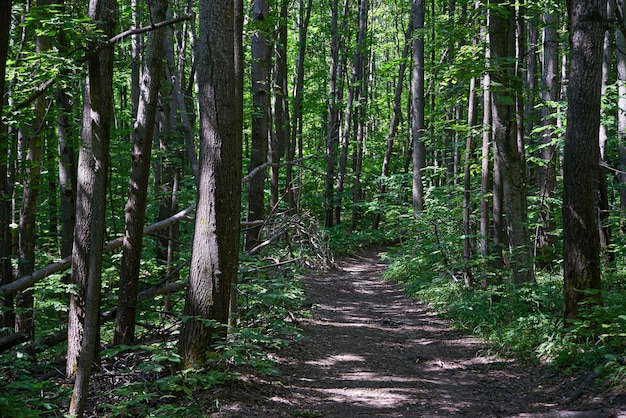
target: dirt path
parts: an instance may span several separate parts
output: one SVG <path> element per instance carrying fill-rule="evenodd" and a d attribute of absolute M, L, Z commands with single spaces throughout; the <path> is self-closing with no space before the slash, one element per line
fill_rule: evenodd
<path fill-rule="evenodd" d="M 575 383 L 564 381 L 545 368 L 524 366 L 486 354 L 484 345 L 477 340 L 451 330 L 448 323 L 440 319 L 423 305 L 412 300 L 392 284 L 380 278 L 385 266 L 379 262 L 376 252 L 370 254 L 343 260 L 339 271 L 307 277 L 304 283 L 312 302 L 312 317 L 301 322 L 307 339 L 292 344 L 277 354 L 281 375 L 276 377 L 247 376 L 232 387 L 213 394 L 219 399 L 220 409 L 213 417 L 499 417 L 523 416 L 520 413 L 540 413 L 566 409 L 597 409 L 609 406 L 606 401 L 585 397 L 573 405 L 559 406 L 559 402 L 572 391 Z"/>

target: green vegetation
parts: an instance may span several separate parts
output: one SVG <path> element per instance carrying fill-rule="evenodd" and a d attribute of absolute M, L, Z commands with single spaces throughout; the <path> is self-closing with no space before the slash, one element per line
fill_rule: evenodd
<path fill-rule="evenodd" d="M 455 188 L 449 188 L 437 196 L 432 193 L 429 208 L 414 225 L 418 238 L 396 248 L 385 255 L 390 265 L 384 276 L 402 285 L 411 296 L 430 305 L 457 328 L 474 334 L 488 341 L 495 352 L 501 355 L 517 357 L 531 362 L 546 361 L 567 373 L 598 372 L 606 379 L 621 385 L 626 384 L 626 273 L 623 237 L 613 247 L 616 262 L 607 264 L 603 272 L 603 306 L 589 306 L 582 309 L 580 319 L 567 322 L 563 320 L 563 277 L 558 261 L 551 270 L 537 271 L 537 282 L 520 285 L 511 284 L 506 276 L 500 278 L 503 284 L 493 284 L 481 289 L 481 272 L 491 283 L 496 282 L 496 272 L 489 267 L 492 260 L 486 260 L 476 256 L 470 263 L 475 275 L 475 287 L 468 289 L 461 278 L 462 263 L 462 243 L 458 233 L 460 226 L 452 196 L 459 193 Z"/>

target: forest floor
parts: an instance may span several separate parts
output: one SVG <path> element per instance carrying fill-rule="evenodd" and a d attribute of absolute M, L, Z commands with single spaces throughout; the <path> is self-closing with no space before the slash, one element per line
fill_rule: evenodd
<path fill-rule="evenodd" d="M 626 417 L 626 394 L 590 383 L 582 386 L 582 393 L 577 393 L 585 376 L 566 377 L 543 365 L 531 365 L 491 355 L 487 344 L 455 330 L 427 306 L 409 298 L 398 286 L 381 278 L 386 265 L 380 261 L 376 250 L 340 260 L 335 271 L 314 273 L 302 279 L 311 304 L 311 318 L 298 318 L 305 337 L 274 354 L 280 374 L 273 376 L 250 372 L 227 386 L 195 394 L 196 402 L 207 406 L 207 415 L 215 418 L 258 417 L 478 417 Z"/>

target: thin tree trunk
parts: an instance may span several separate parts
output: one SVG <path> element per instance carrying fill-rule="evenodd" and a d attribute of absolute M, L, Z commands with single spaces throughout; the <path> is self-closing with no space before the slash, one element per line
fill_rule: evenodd
<path fill-rule="evenodd" d="M 609 221 L 610 212 L 609 203 L 607 179 L 607 170 L 601 166 L 600 169 L 598 190 L 599 220 L 598 224 L 599 230 L 601 253 L 605 261 L 609 262 L 614 260 L 615 255 L 611 248 L 611 237 L 612 233 Z M 604 97 L 608 86 L 610 82 L 611 72 L 611 66 L 613 62 L 613 48 L 614 32 L 613 25 L 607 29 L 604 35 L 601 96 Z M 599 141 L 600 157 L 601 161 L 605 161 L 605 155 L 608 139 L 608 134 L 606 125 L 600 122 L 599 133 Z M 607 19 L 612 23 L 615 19 L 615 0 L 607 0 Z M 601 120 L 604 113 L 601 109 Z"/>
<path fill-rule="evenodd" d="M 540 141 L 541 145 L 539 156 L 542 162 L 537 168 L 537 179 L 540 200 L 538 225 L 536 233 L 536 258 L 538 267 L 543 268 L 551 266 L 554 258 L 555 242 L 553 210 L 554 210 L 552 200 L 556 192 L 556 133 L 557 121 L 554 115 L 555 110 L 552 104 L 559 100 L 560 88 L 558 24 L 558 11 L 546 7 L 543 16 L 544 21 L 543 36 L 543 50 L 541 86 L 541 97 L 543 104 L 540 111 L 540 115 L 542 130 Z"/>
<path fill-rule="evenodd" d="M 280 199 L 279 184 L 279 180 L 280 168 L 278 164 L 289 146 L 289 134 L 290 130 L 288 112 L 287 59 L 287 39 L 288 9 L 289 5 L 287 0 L 282 0 L 280 4 L 280 16 L 277 31 L 277 40 L 275 56 L 274 84 L 274 124 L 275 134 L 273 135 L 270 150 L 270 160 L 273 164 L 271 167 L 270 183 L 271 187 L 271 208 L 273 209 L 277 206 Z"/>
<path fill-rule="evenodd" d="M 13 280 L 11 262 L 11 247 L 10 228 L 12 183 L 9 179 L 8 163 L 9 141 L 6 128 L 0 116 L 0 285 L 8 284 Z M 0 115 L 2 115 L 6 69 L 6 62 L 9 45 L 9 31 L 11 24 L 11 16 L 12 0 L 0 1 Z M 14 328 L 13 299 L 9 297 L 1 297 L 0 302 L 0 327 Z"/>
<path fill-rule="evenodd" d="M 363 199 L 363 195 L 361 182 L 363 151 L 367 130 L 368 84 L 368 58 L 370 50 L 367 40 L 368 28 L 369 4 L 369 0 L 361 0 L 359 10 L 359 29 L 357 39 L 357 49 L 355 54 L 356 74 L 356 86 L 355 97 L 359 105 L 356 110 L 355 121 L 356 126 L 355 131 L 356 135 L 354 155 L 353 160 L 353 172 L 354 176 L 352 205 L 351 230 L 357 230 L 362 216 L 362 209 L 360 203 Z"/>
<path fill-rule="evenodd" d="M 28 153 L 25 159 L 22 199 L 20 210 L 19 225 L 18 272 L 19 276 L 24 276 L 34 272 L 35 265 L 36 219 L 41 171 L 43 162 L 45 123 L 47 100 L 46 96 L 41 96 L 35 100 L 35 115 L 33 123 L 33 129 L 25 140 L 24 148 Z M 33 306 L 34 301 L 32 289 L 17 293 L 15 305 L 17 311 L 15 332 L 23 332 L 28 335 L 30 340 L 34 340 L 34 334 L 35 328 Z M 38 35 L 35 40 L 37 53 L 43 53 L 49 49 L 49 38 L 44 35 Z M 48 1 L 41 1 L 39 5 L 46 5 Z"/>
<path fill-rule="evenodd" d="M 329 81 L 328 118 L 328 133 L 326 141 L 326 162 L 325 185 L 325 227 L 330 227 L 334 225 L 334 209 L 335 205 L 334 184 L 336 157 L 339 129 L 338 82 L 339 41 L 338 20 L 338 0 L 331 0 L 331 45 L 330 58 Z"/>
<path fill-rule="evenodd" d="M 616 36 L 618 92 L 619 96 L 618 101 L 618 114 L 617 118 L 618 124 L 618 140 L 619 166 L 620 172 L 619 176 L 620 192 L 620 199 L 621 223 L 620 227 L 622 234 L 626 234 L 626 39 L 624 33 L 620 30 L 616 30 Z M 624 8 L 620 6 L 621 16 L 624 16 Z"/>
<path fill-rule="evenodd" d="M 140 269 L 144 225 L 147 202 L 148 183 L 151 164 L 151 155 L 160 86 L 163 55 L 163 41 L 165 28 L 149 31 L 145 55 L 145 65 L 141 74 L 141 91 L 136 120 L 132 137 L 131 167 L 128 197 L 125 208 L 125 231 L 119 282 L 118 304 L 114 340 L 114 344 L 133 344 L 135 336 L 135 318 L 137 307 L 137 297 Z M 165 20 L 169 0 L 152 1 L 150 8 L 150 22 L 157 23 Z"/>
<path fill-rule="evenodd" d="M 107 47 L 92 56 L 88 62 L 88 76 L 86 84 L 83 111 L 83 134 L 78 166 L 77 209 L 72 269 L 72 282 L 77 288 L 71 299 L 68 326 L 68 347 L 66 373 L 69 377 L 76 376 L 69 414 L 82 417 L 87 401 L 89 382 L 93 365 L 97 358 L 99 335 L 99 319 L 102 257 L 105 232 L 105 209 L 113 94 L 112 88 L 114 59 L 114 47 Z M 117 0 L 91 0 L 89 4 L 89 16 L 107 38 L 113 36 L 117 18 Z"/>
<path fill-rule="evenodd" d="M 402 120 L 402 111 L 401 106 L 402 94 L 406 69 L 406 63 L 410 49 L 410 44 L 409 40 L 412 32 L 412 20 L 409 23 L 409 29 L 405 35 L 405 44 L 401 56 L 401 60 L 398 69 L 398 77 L 395 88 L 391 122 L 383 162 L 381 174 L 381 179 L 379 187 L 379 199 L 383 200 L 387 190 L 386 182 L 389 175 L 389 168 L 391 161 L 395 137 L 399 126 Z M 374 215 L 373 229 L 378 229 L 383 213 L 379 211 Z"/>
<path fill-rule="evenodd" d="M 413 163 L 412 196 L 413 210 L 416 217 L 424 210 L 424 193 L 422 177 L 422 172 L 426 164 L 425 152 L 426 154 L 425 144 L 422 138 L 424 127 L 424 111 L 425 107 L 424 98 L 424 38 L 421 32 L 424 27 L 424 4 L 423 0 L 412 0 L 413 32 L 413 61 L 412 84 L 412 135 L 413 153 L 412 157 Z"/>
<path fill-rule="evenodd" d="M 463 241 L 464 267 L 464 283 L 467 288 L 471 288 L 473 283 L 473 275 L 471 270 L 470 263 L 472 257 L 471 228 L 471 166 L 474 161 L 474 155 L 476 147 L 476 142 L 473 136 L 473 129 L 476 122 L 476 77 L 471 77 L 470 84 L 468 102 L 468 124 L 469 132 L 466 141 L 464 164 L 463 185 L 464 189 L 463 196 L 463 232 L 464 236 Z"/>
<path fill-rule="evenodd" d="M 270 49 L 268 45 L 266 33 L 267 29 L 267 19 L 269 12 L 269 8 L 267 0 L 255 0 L 253 8 L 253 24 L 254 32 L 252 36 L 252 99 L 253 104 L 252 115 L 252 147 L 248 172 L 252 172 L 256 168 L 267 162 L 269 117 L 269 97 L 268 72 L 270 61 Z M 248 188 L 248 202 L 247 221 L 252 222 L 264 219 L 265 213 L 265 183 L 266 173 L 264 169 L 250 180 Z M 245 238 L 245 247 L 247 251 L 260 243 L 261 225 L 256 224 L 246 229 Z"/>
<path fill-rule="evenodd" d="M 299 144 L 298 148 L 301 158 L 302 156 L 302 108 L 304 77 L 305 70 L 304 61 L 306 53 L 307 35 L 311 14 L 312 4 L 312 0 L 307 0 L 306 5 L 304 0 L 300 0 L 299 5 L 298 40 L 297 70 L 293 98 L 294 102 L 292 115 L 291 134 L 290 145 L 288 149 L 287 161 L 293 161 L 296 153 L 296 145 Z M 302 176 L 300 171 L 298 178 L 298 185 L 294 184 L 293 177 L 293 166 L 289 163 L 286 167 L 286 176 L 287 198 L 290 209 L 294 210 L 297 208 L 299 199 L 295 198 L 300 194 L 294 192 L 294 188 L 299 191 L 301 188 Z"/>

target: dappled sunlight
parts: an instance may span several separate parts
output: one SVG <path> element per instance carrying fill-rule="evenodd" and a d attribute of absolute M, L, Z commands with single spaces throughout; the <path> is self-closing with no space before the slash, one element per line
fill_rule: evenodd
<path fill-rule="evenodd" d="M 340 355 L 333 355 L 327 358 L 319 360 L 311 361 L 306 362 L 306 364 L 321 366 L 333 366 L 340 362 L 363 362 L 366 360 L 362 356 L 351 354 L 344 354 Z"/>

